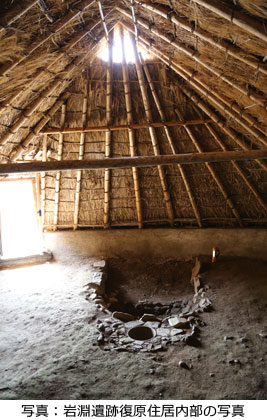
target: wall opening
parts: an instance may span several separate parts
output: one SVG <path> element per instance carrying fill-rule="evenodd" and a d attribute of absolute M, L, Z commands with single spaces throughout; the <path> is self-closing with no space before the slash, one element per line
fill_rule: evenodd
<path fill-rule="evenodd" d="M 22 179 L 11 179 L 1 180 L 0 185 L 0 234 L 0 245 L 1 259 L 23 257 L 40 253 L 44 250 L 44 246 L 38 212 L 38 201 L 36 183 L 36 178 L 26 178 Z"/>

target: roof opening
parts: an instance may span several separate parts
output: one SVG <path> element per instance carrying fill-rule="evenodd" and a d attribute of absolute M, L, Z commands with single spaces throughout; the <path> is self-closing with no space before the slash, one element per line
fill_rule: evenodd
<path fill-rule="evenodd" d="M 116 25 L 114 29 L 113 44 L 113 62 L 118 63 L 122 63 L 122 42 L 118 25 Z M 134 56 L 134 52 L 131 38 L 129 32 L 123 28 L 122 33 L 123 40 L 125 47 L 125 57 L 127 63 L 134 63 L 135 61 Z M 107 62 L 108 60 L 109 53 L 107 40 L 103 40 L 103 41 L 98 54 L 98 57 Z M 139 45 L 137 51 L 142 53 L 142 58 L 145 60 L 152 58 L 150 54 L 144 49 Z"/>

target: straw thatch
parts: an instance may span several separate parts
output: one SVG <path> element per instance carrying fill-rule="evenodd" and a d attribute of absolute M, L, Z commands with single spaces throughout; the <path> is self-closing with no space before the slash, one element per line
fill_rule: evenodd
<path fill-rule="evenodd" d="M 211 152 L 263 149 L 267 146 L 267 108 L 266 4 L 265 0 L 177 0 L 141 1 L 119 0 L 109 1 L 71 0 L 67 2 L 47 0 L 43 2 L 28 0 L 24 2 L 5 0 L 0 3 L 0 163 L 42 160 L 46 161 L 73 160 Z M 100 169 L 84 171 L 46 172 L 41 175 L 43 229 L 84 228 L 130 226 L 142 228 L 148 226 L 215 227 L 266 226 L 267 168 L 266 160 L 249 160 L 137 168 Z M 120 24 L 120 31 L 128 30 L 140 48 L 150 53 L 145 63 L 137 57 L 135 63 L 108 63 L 99 58 L 99 52 L 113 42 L 113 28 Z M 131 128 L 132 124 L 148 123 L 162 123 L 158 128 Z M 97 132 L 86 128 L 105 126 Z M 167 127 L 164 122 L 178 123 Z M 68 128 L 73 132 L 59 132 Z M 187 121 L 190 125 L 177 125 Z"/>

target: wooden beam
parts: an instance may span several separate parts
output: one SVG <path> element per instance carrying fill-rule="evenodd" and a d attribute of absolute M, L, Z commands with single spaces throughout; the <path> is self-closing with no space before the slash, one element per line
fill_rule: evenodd
<path fill-rule="evenodd" d="M 194 198 L 192 192 L 186 173 L 183 167 L 178 163 L 178 169 L 181 175 L 194 213 L 199 227 L 203 227 L 202 226 L 200 215 Z M 151 90 L 155 103 L 161 119 L 164 124 L 165 118 L 165 114 L 161 105 L 161 102 L 152 80 L 148 67 L 143 60 L 142 62 L 143 68 Z M 172 153 L 176 155 L 176 149 L 170 130 L 168 126 L 164 125 L 164 130 L 170 146 Z"/>
<path fill-rule="evenodd" d="M 175 40 L 170 36 L 161 31 L 154 26 L 151 26 L 149 21 L 142 18 L 138 18 L 137 21 L 138 24 L 148 30 L 159 38 L 163 40 L 168 44 L 174 46 L 177 50 L 182 52 L 201 65 L 207 70 L 226 83 L 233 88 L 239 91 L 249 99 L 254 101 L 261 106 L 266 107 L 266 97 L 261 93 L 257 93 L 249 92 L 245 86 L 241 86 L 235 83 L 235 81 L 224 75 L 218 70 L 212 67 L 211 64 L 206 62 L 202 57 L 200 53 Z M 117 7 L 117 10 L 130 19 L 131 17 L 130 11 L 129 13 L 127 9 L 121 7 Z"/>
<path fill-rule="evenodd" d="M 239 27 L 245 31 L 250 33 L 259 38 L 263 41 L 267 42 L 267 37 L 265 29 L 264 24 L 261 25 L 257 20 L 237 9 L 236 10 L 234 6 L 230 7 L 224 4 L 222 5 L 220 1 L 212 0 L 192 0 L 197 4 L 204 7 L 210 11 L 225 19 L 231 23 Z"/>
<path fill-rule="evenodd" d="M 161 127 L 175 127 L 187 125 L 200 125 L 210 123 L 214 121 L 211 119 L 197 119 L 199 120 L 175 121 L 168 121 L 137 123 L 126 124 L 118 125 L 110 125 L 82 127 L 70 128 L 69 127 L 63 128 L 51 128 L 45 129 L 40 131 L 40 134 L 55 134 L 62 133 L 67 134 L 76 133 L 80 133 L 97 132 L 109 130 L 112 131 L 121 131 L 131 129 L 131 130 L 138 129 L 142 129 L 152 127 L 156 128 Z"/>
<path fill-rule="evenodd" d="M 16 258 L 2 259 L 0 261 L 0 270 L 7 269 L 12 269 L 19 267 L 44 263 L 53 259 L 53 255 L 51 251 L 45 251 L 41 253 L 23 257 Z"/>
<path fill-rule="evenodd" d="M 0 174 L 19 173 L 30 173 L 46 171 L 49 172 L 55 171 L 78 170 L 90 170 L 110 168 L 113 169 L 118 168 L 141 167 L 146 167 L 162 165 L 187 164 L 193 164 L 209 162 L 221 162 L 235 160 L 243 161 L 244 160 L 267 159 L 267 149 L 257 149 L 259 150 L 241 151 L 215 152 L 192 153 L 173 155 L 140 156 L 132 157 L 108 158 L 89 160 L 67 160 L 43 162 L 39 161 L 20 163 L 12 163 L 0 164 Z"/>
<path fill-rule="evenodd" d="M 80 194 L 81 189 L 82 171 L 79 170 L 77 173 L 76 184 L 75 202 L 74 209 L 74 222 L 73 229 L 76 230 L 78 225 L 79 217 Z M 86 125 L 87 116 L 88 94 L 88 72 L 85 83 L 85 85 L 83 102 L 82 111 L 82 126 Z M 85 140 L 85 136 L 86 136 L 85 132 L 81 132 L 80 137 L 79 156 L 79 160 L 83 160 L 84 156 Z"/>
<path fill-rule="evenodd" d="M 129 82 L 129 74 L 128 67 L 126 63 L 125 44 L 125 38 L 122 39 L 122 33 L 120 25 L 119 28 L 119 33 L 121 42 L 122 52 L 122 69 L 124 86 L 125 102 L 126 106 L 128 133 L 128 137 L 130 148 L 130 153 L 131 157 L 137 156 L 134 131 L 131 127 L 133 124 L 132 103 L 130 83 Z M 143 227 L 142 216 L 141 195 L 140 190 L 138 169 L 134 167 L 132 168 L 136 205 L 137 218 L 138 222 L 138 227 L 141 228 Z"/>
<path fill-rule="evenodd" d="M 172 69 L 184 79 L 187 80 L 190 85 L 196 89 L 208 99 L 215 103 L 217 107 L 224 111 L 236 121 L 249 131 L 253 129 L 252 133 L 256 139 L 258 139 L 261 143 L 266 141 L 267 130 L 261 126 L 257 120 L 243 108 L 239 107 L 236 102 L 230 100 L 217 93 L 216 90 L 211 91 L 210 87 L 201 80 L 196 74 L 194 70 L 191 71 L 183 67 L 175 60 L 170 60 L 169 56 L 161 52 L 157 46 L 153 47 L 150 42 L 146 37 L 139 35 L 139 41 L 145 49 L 151 52 L 169 67 Z M 129 31 L 134 32 L 132 26 L 124 22 L 123 24 Z M 260 131 L 265 135 L 259 137 L 259 133 L 255 129 Z"/>
<path fill-rule="evenodd" d="M 58 217 L 59 207 L 59 203 L 60 183 L 61 173 L 59 170 L 56 174 L 55 188 L 54 205 L 54 220 L 53 218 L 54 232 L 57 228 Z M 61 162 L 63 155 L 63 148 L 64 134 L 60 133 L 59 136 L 58 147 L 58 151 L 57 160 Z M 65 102 L 62 106 L 61 115 L 61 125 L 63 126 L 65 122 L 66 116 L 66 106 Z"/>
<path fill-rule="evenodd" d="M 138 78 L 143 102 L 145 111 L 146 118 L 148 123 L 152 122 L 153 120 L 149 97 L 147 91 L 143 71 L 139 58 L 135 41 L 133 35 L 131 38 L 133 47 L 135 64 Z M 158 166 L 158 171 L 167 212 L 170 221 L 170 225 L 173 226 L 174 222 L 174 214 L 170 195 L 164 170 L 161 166 Z M 153 150 L 155 156 L 160 156 L 160 151 L 156 131 L 154 127 L 149 127 L 149 132 L 151 139 Z"/>
<path fill-rule="evenodd" d="M 52 117 L 68 98 L 71 94 L 68 92 L 64 92 L 66 93 L 62 94 L 51 108 L 41 119 L 28 135 L 19 145 L 15 146 L 14 150 L 11 152 L 10 156 L 10 160 L 15 160 L 21 157 L 22 153 L 24 152 L 26 148 L 34 138 L 36 136 L 38 136 L 39 132 Z"/>
<path fill-rule="evenodd" d="M 98 4 L 101 18 L 105 33 L 107 41 L 108 39 L 109 41 L 109 32 L 107 28 L 106 22 L 103 10 L 102 5 L 100 0 L 98 0 Z"/>
<path fill-rule="evenodd" d="M 1 67 L 0 72 L 0 76 L 6 75 L 6 74 L 12 70 L 18 65 L 24 61 L 30 55 L 47 41 L 51 39 L 54 35 L 62 29 L 70 22 L 76 17 L 78 16 L 81 11 L 80 9 L 78 13 L 77 9 L 76 12 L 70 12 L 56 23 L 55 26 L 51 26 L 48 35 L 38 42 L 28 51 L 23 56 L 16 59 L 15 61 L 7 63 Z M 88 1 L 85 2 L 84 6 L 84 10 L 90 7 L 95 1 L 96 0 L 92 0 L 88 5 Z M 84 37 L 88 32 L 88 30 L 84 29 Z M 38 0 L 36 3 L 40 2 Z M 87 2 L 87 6 L 85 5 Z M 91 26 L 91 22 L 89 25 Z"/>
<path fill-rule="evenodd" d="M 45 201 L 46 193 L 45 189 L 46 185 L 46 174 L 45 172 L 41 172 L 41 209 L 42 227 L 43 227 L 45 223 Z M 47 136 L 46 134 L 43 138 L 42 160 L 44 162 L 48 161 L 47 160 Z"/>
<path fill-rule="evenodd" d="M 228 194 L 224 186 L 219 177 L 216 173 L 213 167 L 210 163 L 206 162 L 205 163 L 205 164 L 211 175 L 218 187 L 226 201 L 227 204 L 233 213 L 237 220 L 240 226 L 243 227 L 243 223 L 239 214 L 234 204 Z M 195 147 L 198 151 L 199 153 L 203 153 L 202 147 L 201 147 L 199 142 L 196 137 L 192 131 L 189 127 L 184 127 L 184 128 Z M 177 109 L 175 110 L 179 118 L 182 118 L 181 112 Z"/>

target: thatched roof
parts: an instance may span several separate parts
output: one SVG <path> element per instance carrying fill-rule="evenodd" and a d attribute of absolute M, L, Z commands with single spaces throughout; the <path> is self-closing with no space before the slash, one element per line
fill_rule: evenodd
<path fill-rule="evenodd" d="M 266 2 L 262 0 L 172 0 L 146 1 L 32 0 L 19 1 L 3 0 L 0 6 L 0 172 L 4 174 L 3 165 L 11 172 L 17 168 L 14 162 L 32 161 L 32 171 L 42 170 L 37 161 L 43 161 L 47 171 L 41 173 L 43 225 L 46 229 L 129 226 L 147 227 L 159 225 L 193 227 L 219 226 L 223 227 L 266 226 L 267 218 L 266 134 L 267 130 L 267 49 Z M 100 58 L 99 51 L 113 42 L 114 29 L 130 33 L 135 52 L 135 63 L 114 63 L 110 52 L 107 63 Z M 69 170 L 61 172 L 51 171 L 51 167 L 58 171 L 63 160 L 95 160 L 105 158 L 105 162 L 93 170 Z M 164 166 L 159 165 L 161 155 L 175 155 L 175 164 Z M 141 156 L 159 156 L 156 165 L 150 159 L 145 167 L 139 167 Z M 122 159 L 112 166 L 112 158 L 135 158 L 127 168 Z M 150 53 L 146 61 L 138 55 L 135 45 Z M 190 153 L 192 162 L 202 159 L 201 163 L 184 164 L 184 155 Z M 235 155 L 229 152 L 237 152 L 238 160 L 233 160 Z"/>

